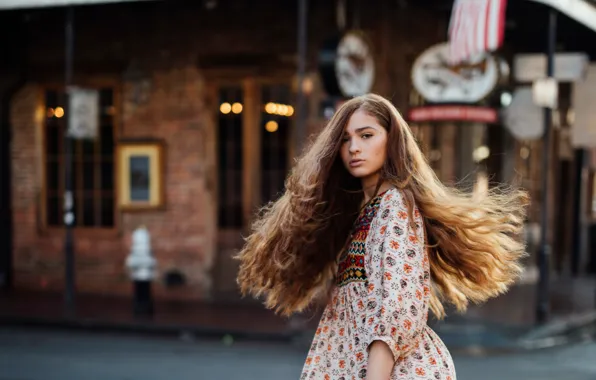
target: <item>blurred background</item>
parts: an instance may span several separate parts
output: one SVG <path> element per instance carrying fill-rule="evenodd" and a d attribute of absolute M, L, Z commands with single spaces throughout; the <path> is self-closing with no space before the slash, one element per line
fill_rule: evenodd
<path fill-rule="evenodd" d="M 347 98 L 373 91 L 390 99 L 409 122 L 427 158 L 441 181 L 479 194 L 504 182 L 529 190 L 532 200 L 523 237 L 529 246 L 524 275 L 506 295 L 431 324 L 453 352 L 460 379 L 596 379 L 596 149 L 596 2 L 585 0 L 490 0 L 507 11 L 496 18 L 468 11 L 463 37 L 448 34 L 454 2 L 447 0 L 153 0 L 0 0 L 0 317 L 0 379 L 297 379 L 318 321 L 319 307 L 286 320 L 263 308 L 258 300 L 240 298 L 235 281 L 237 263 L 233 260 L 258 208 L 279 196 L 295 157 Z M 450 48 L 469 49 L 468 31 L 486 27 L 504 35 L 495 48 L 481 47 L 458 62 L 449 61 Z"/>

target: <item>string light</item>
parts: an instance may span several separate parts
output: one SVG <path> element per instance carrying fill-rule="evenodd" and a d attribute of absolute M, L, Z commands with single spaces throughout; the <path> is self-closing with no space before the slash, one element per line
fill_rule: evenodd
<path fill-rule="evenodd" d="M 273 103 L 274 102 L 270 102 L 265 105 L 265 112 L 269 114 L 289 117 L 293 115 L 294 113 L 294 109 L 293 107 L 289 105 Z"/>
<path fill-rule="evenodd" d="M 269 102 L 271 103 L 267 103 L 265 107 L 265 111 L 270 114 L 276 114 L 277 112 L 277 105 L 274 103 L 273 103 Z"/>

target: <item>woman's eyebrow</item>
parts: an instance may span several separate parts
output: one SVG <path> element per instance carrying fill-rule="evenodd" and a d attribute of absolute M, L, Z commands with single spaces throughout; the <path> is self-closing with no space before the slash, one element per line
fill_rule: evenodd
<path fill-rule="evenodd" d="M 370 126 L 362 126 L 364 127 L 359 127 L 355 129 L 354 133 L 358 133 L 368 129 L 377 130 L 374 127 Z M 349 135 L 348 131 L 344 131 L 344 136 L 348 136 Z"/>
<path fill-rule="evenodd" d="M 371 126 L 362 126 L 364 127 L 360 127 L 355 130 L 355 132 L 359 132 L 363 131 L 367 129 L 371 129 L 375 130 L 375 128 Z"/>

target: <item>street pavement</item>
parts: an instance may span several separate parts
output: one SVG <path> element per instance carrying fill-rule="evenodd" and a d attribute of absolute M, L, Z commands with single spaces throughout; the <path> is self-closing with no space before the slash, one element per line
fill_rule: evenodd
<path fill-rule="evenodd" d="M 0 380 L 184 380 L 211 379 L 274 380 L 298 379 L 306 351 L 305 346 L 276 343 L 252 342 L 235 342 L 231 339 L 217 340 L 197 340 L 187 335 L 180 338 L 113 334 L 109 333 L 31 329 L 0 327 Z M 519 380 L 596 380 L 596 343 L 592 342 L 558 348 L 513 354 L 478 357 L 454 355 L 459 380 Z"/>

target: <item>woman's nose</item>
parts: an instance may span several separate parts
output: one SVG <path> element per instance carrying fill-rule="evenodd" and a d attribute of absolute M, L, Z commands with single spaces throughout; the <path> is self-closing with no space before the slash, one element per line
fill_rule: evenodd
<path fill-rule="evenodd" d="M 349 149 L 350 153 L 355 153 L 360 151 L 360 148 L 358 143 L 353 139 L 352 139 L 349 144 Z"/>

